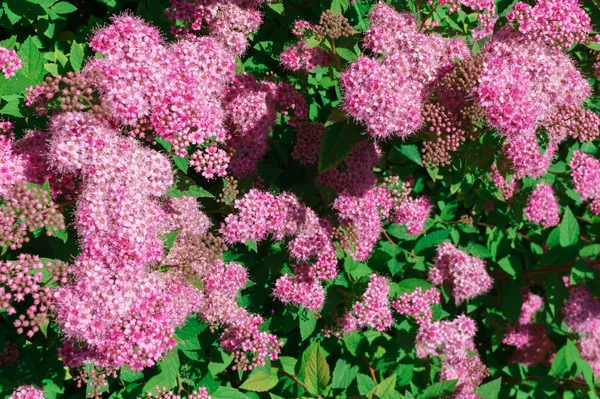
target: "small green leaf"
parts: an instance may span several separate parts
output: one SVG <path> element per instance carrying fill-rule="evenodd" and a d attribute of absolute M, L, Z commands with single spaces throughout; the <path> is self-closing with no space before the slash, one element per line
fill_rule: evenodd
<path fill-rule="evenodd" d="M 366 396 L 368 392 L 370 392 L 377 384 L 372 378 L 366 375 L 362 374 L 358 374 L 356 378 L 357 378 L 357 387 L 360 394 Z"/>
<path fill-rule="evenodd" d="M 242 389 L 248 390 L 256 392 L 266 392 L 276 386 L 278 382 L 277 376 L 267 372 L 261 368 L 256 368 L 250 375 L 243 383 L 240 387 Z"/>
<path fill-rule="evenodd" d="M 178 168 L 180 170 L 186 175 L 189 167 L 189 162 L 187 158 L 182 157 L 174 155 L 173 154 L 172 158 L 175 164 Z"/>
<path fill-rule="evenodd" d="M 220 387 L 211 394 L 212 399 L 249 399 L 246 395 L 237 389 L 230 387 Z"/>
<path fill-rule="evenodd" d="M 321 41 L 321 39 L 317 39 L 319 38 L 313 36 L 306 41 L 306 49 L 308 49 L 316 47 L 320 45 Z"/>
<path fill-rule="evenodd" d="M 568 206 L 565 210 L 563 218 L 559 226 L 560 232 L 560 243 L 561 247 L 568 247 L 577 244 L 579 240 L 580 231 L 578 223 L 575 217 Z"/>
<path fill-rule="evenodd" d="M 478 388 L 477 393 L 482 399 L 497 399 L 500 392 L 502 379 L 501 377 L 497 379 L 482 385 Z"/>
<path fill-rule="evenodd" d="M 166 252 L 170 251 L 170 250 L 173 246 L 176 240 L 180 233 L 180 230 L 175 230 L 175 231 L 167 233 L 162 235 L 161 238 L 163 242 L 163 246 Z"/>
<path fill-rule="evenodd" d="M 342 124 L 334 124 L 327 129 L 321 146 L 318 162 L 319 173 L 322 173 L 338 165 L 351 153 L 359 139 L 359 127 L 349 121 Z"/>
<path fill-rule="evenodd" d="M 419 239 L 416 244 L 414 250 L 417 255 L 419 253 L 423 250 L 428 248 L 435 247 L 447 240 L 447 239 L 450 234 L 450 230 L 436 230 Z"/>
<path fill-rule="evenodd" d="M 185 326 L 180 327 L 175 331 L 174 338 L 178 343 L 178 348 L 184 350 L 198 350 L 202 348 L 199 341 L 198 336 L 207 326 L 207 324 L 199 321 L 196 317 L 191 317 L 187 319 Z"/>
<path fill-rule="evenodd" d="M 349 387 L 356 377 L 358 373 L 359 367 L 355 365 L 351 366 L 347 361 L 343 359 L 339 359 L 336 364 L 333 371 L 332 378 L 332 387 L 335 389 L 345 389 Z"/>
<path fill-rule="evenodd" d="M 61 1 L 57 3 L 50 7 L 50 9 L 58 14 L 66 14 L 71 13 L 75 11 L 77 11 L 77 7 L 69 3 L 64 1 Z"/>
<path fill-rule="evenodd" d="M 353 51 L 349 49 L 343 48 L 336 48 L 336 52 L 340 57 L 346 61 L 351 62 L 355 61 L 358 57 L 358 55 Z"/>
<path fill-rule="evenodd" d="M 457 380 L 447 380 L 445 381 L 441 381 L 432 385 L 425 389 L 422 393 L 418 395 L 417 399 L 426 399 L 442 397 L 446 397 L 453 392 L 457 384 Z"/>
<path fill-rule="evenodd" d="M 71 65 L 75 71 L 80 70 L 82 66 L 84 58 L 84 53 L 82 45 L 73 40 L 70 50 L 69 58 Z"/>
<path fill-rule="evenodd" d="M 156 386 L 165 387 L 168 389 L 175 387 L 177 383 L 177 377 L 180 365 L 178 352 L 175 350 L 170 356 L 158 363 L 161 372 L 149 379 L 144 386 L 143 393 L 154 392 Z"/>
<path fill-rule="evenodd" d="M 396 379 L 396 375 L 394 374 L 384 380 L 379 384 L 370 390 L 365 396 L 370 399 L 374 397 L 382 399 L 392 399 L 394 398 Z"/>
<path fill-rule="evenodd" d="M 303 311 L 300 315 L 300 320 L 299 325 L 302 342 L 311 335 L 314 331 L 316 326 L 317 320 L 315 316 L 311 313 L 307 311 Z"/>
<path fill-rule="evenodd" d="M 258 252 L 257 247 L 257 243 L 254 241 L 250 239 L 249 238 L 246 242 L 246 246 L 252 251 L 256 253 Z"/>
<path fill-rule="evenodd" d="M 322 394 L 330 381 L 330 369 L 319 343 L 315 343 L 307 349 L 308 353 L 304 367 L 305 384 L 309 392 L 314 395 L 317 396 Z"/>
<path fill-rule="evenodd" d="M 423 166 L 421 155 L 421 154 L 417 146 L 413 144 L 408 144 L 406 145 L 402 144 L 404 145 L 400 145 L 400 147 L 396 147 L 397 150 L 404 155 L 410 160 L 420 166 Z"/>

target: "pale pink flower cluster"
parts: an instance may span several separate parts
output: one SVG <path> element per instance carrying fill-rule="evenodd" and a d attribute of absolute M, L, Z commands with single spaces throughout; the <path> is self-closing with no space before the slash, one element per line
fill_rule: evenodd
<path fill-rule="evenodd" d="M 591 155 L 579 151 L 575 151 L 569 165 L 572 168 L 571 175 L 576 192 L 580 194 L 581 200 L 583 202 L 591 200 L 590 206 L 590 210 L 596 214 L 600 214 L 600 162 Z"/>
<path fill-rule="evenodd" d="M 532 193 L 524 210 L 524 214 L 530 221 L 540 223 L 545 228 L 552 227 L 558 225 L 560 219 L 558 203 L 552 187 L 546 183 L 539 183 L 536 188 Z"/>
<path fill-rule="evenodd" d="M 329 66 L 332 61 L 331 57 L 328 52 L 316 46 L 316 47 L 307 48 L 307 41 L 301 40 L 296 43 L 287 47 L 279 56 L 281 64 L 286 68 L 292 71 L 296 71 L 300 70 L 309 71 L 319 66 Z"/>
<path fill-rule="evenodd" d="M 22 65 L 22 62 L 17 53 L 14 49 L 10 50 L 0 46 L 0 70 L 4 75 L 6 79 L 8 79 L 16 74 L 16 71 L 20 69 Z"/>
<path fill-rule="evenodd" d="M 451 13 L 460 11 L 461 5 L 475 11 L 483 11 L 486 13 L 479 13 L 478 16 L 479 27 L 472 30 L 472 35 L 475 40 L 480 40 L 492 34 L 495 23 L 498 19 L 496 12 L 496 5 L 494 0 L 440 0 L 439 5 L 449 5 L 449 12 Z"/>
<path fill-rule="evenodd" d="M 455 58 L 461 59 L 471 56 L 466 43 L 457 39 L 447 40 L 436 34 L 426 34 L 419 31 L 414 17 L 407 13 L 401 14 L 389 5 L 380 2 L 369 14 L 370 26 L 363 43 L 366 48 L 380 54 L 386 53 L 380 62 L 375 58 L 361 57 L 350 65 L 347 71 L 341 76 L 341 83 L 344 94 L 343 106 L 346 112 L 365 125 L 370 135 L 376 138 L 386 138 L 394 136 L 406 137 L 418 129 L 423 123 L 422 111 L 424 102 L 432 92 L 436 82 L 446 73 L 453 69 Z"/>
<path fill-rule="evenodd" d="M 242 55 L 248 46 L 248 35 L 259 28 L 262 21 L 261 13 L 257 8 L 265 0 L 171 0 L 171 7 L 165 11 L 172 21 L 178 21 L 177 25 L 172 27 L 172 31 L 176 36 L 189 39 L 206 31 L 236 55 Z"/>
<path fill-rule="evenodd" d="M 116 122 L 134 127 L 142 123 L 149 123 L 156 135 L 172 143 L 174 151 L 180 155 L 185 155 L 187 146 L 201 144 L 212 136 L 222 141 L 227 135 L 223 123 L 226 114 L 221 105 L 227 82 L 234 76 L 235 61 L 234 56 L 215 40 L 210 37 L 203 37 L 190 41 L 185 39 L 167 46 L 158 30 L 137 18 L 126 14 L 114 18 L 111 24 L 97 31 L 90 41 L 90 47 L 104 55 L 103 59 L 97 58 L 87 63 L 84 71 L 98 88 L 102 105 Z"/>
<path fill-rule="evenodd" d="M 505 148 L 506 155 L 512 162 L 518 179 L 525 176 L 539 177 L 545 173 L 560 142 L 566 138 L 565 129 L 551 129 L 549 133 L 553 133 L 543 154 L 535 139 L 537 127 L 552 126 L 555 122 L 554 115 L 567 107 L 580 107 L 583 101 L 590 93 L 590 86 L 585 78 L 576 67 L 571 59 L 559 49 L 552 49 L 529 40 L 518 32 L 505 28 L 494 35 L 484 48 L 485 59 L 479 82 L 475 90 L 475 97 L 486 113 L 488 123 L 508 138 Z"/>
<path fill-rule="evenodd" d="M 9 192 L 11 187 L 18 181 L 24 180 L 25 168 L 25 163 L 21 156 L 16 153 L 14 146 L 12 133 L 8 136 L 0 135 L 0 197 L 6 197 Z"/>
<path fill-rule="evenodd" d="M 393 198 L 385 187 L 375 187 L 361 194 L 353 195 L 346 192 L 341 193 L 334 202 L 333 209 L 337 211 L 341 226 L 346 232 L 342 240 L 342 246 L 349 252 L 353 259 L 362 261 L 368 259 L 372 252 L 381 233 L 382 227 L 382 220 L 387 219 L 394 204 Z"/>
<path fill-rule="evenodd" d="M 215 143 L 205 148 L 196 151 L 190 156 L 189 165 L 204 177 L 209 180 L 217 177 L 225 177 L 227 174 L 227 169 L 231 157 L 226 151 L 218 147 Z"/>
<path fill-rule="evenodd" d="M 351 311 L 346 311 L 345 315 L 338 321 L 338 326 L 336 330 L 332 332 L 327 332 L 337 335 L 360 330 L 364 328 L 371 328 L 381 332 L 390 328 L 392 324 L 392 316 L 390 307 L 389 294 L 390 289 L 387 278 L 374 273 L 370 275 L 370 280 L 361 300 L 354 303 Z"/>
<path fill-rule="evenodd" d="M 562 310 L 565 317 L 564 322 L 569 328 L 580 336 L 577 344 L 582 357 L 586 361 L 592 366 L 596 377 L 600 375 L 600 302 L 585 286 L 574 286 L 569 288 L 569 297 Z"/>
<path fill-rule="evenodd" d="M 433 321 L 430 306 L 439 303 L 440 297 L 434 288 L 423 293 L 418 287 L 414 292 L 405 294 L 391 305 L 400 313 L 415 317 L 419 327 L 416 338 L 416 355 L 420 358 L 425 358 L 429 356 L 443 356 L 440 380 L 458 380 L 457 386 L 452 398 L 460 399 L 465 398 L 476 398 L 475 390 L 489 373 L 487 368 L 478 356 L 474 341 L 476 330 L 475 321 L 463 314 L 451 321 Z"/>
<path fill-rule="evenodd" d="M 501 197 L 505 200 L 508 200 L 513 197 L 514 194 L 519 191 L 520 187 L 518 185 L 518 180 L 515 176 L 507 178 L 503 177 L 498 168 L 496 163 L 493 163 L 491 168 L 489 172 L 490 176 L 490 180 L 494 183 L 495 186 L 500 192 Z"/>
<path fill-rule="evenodd" d="M 440 303 L 440 294 L 438 290 L 434 288 L 429 289 L 423 292 L 422 287 L 417 287 L 414 292 L 401 295 L 396 301 L 392 302 L 392 307 L 398 312 L 405 315 L 415 317 L 416 321 L 420 324 L 428 322 L 432 319 L 432 312 L 431 305 L 435 305 Z"/>
<path fill-rule="evenodd" d="M 51 280 L 63 284 L 67 282 L 67 266 L 58 260 L 54 263 L 41 261 L 39 257 L 27 254 L 20 254 L 16 261 L 0 262 L 0 308 L 5 309 L 9 315 L 17 315 L 16 303 L 31 299 L 31 303 L 23 314 L 19 315 L 13 323 L 20 335 L 26 332 L 27 337 L 32 337 L 40 328 L 43 324 L 47 323 L 51 305 L 51 295 L 50 290 L 46 285 L 46 281 L 42 281 L 44 270 L 52 275 Z"/>
<path fill-rule="evenodd" d="M 577 43 L 585 42 L 592 27 L 590 16 L 583 10 L 580 0 L 537 0 L 535 6 L 520 2 L 513 5 L 512 10 L 506 16 L 509 22 L 515 25 L 517 29 L 531 41 L 550 46 L 561 46 L 568 49 Z"/>
<path fill-rule="evenodd" d="M 148 392 L 147 396 L 138 397 L 138 399 L 211 399 L 211 398 L 206 387 L 201 387 L 195 390 L 191 393 L 186 396 L 182 396 L 170 391 L 167 387 L 162 387 L 157 386 L 153 392 Z"/>
<path fill-rule="evenodd" d="M 437 255 L 435 259 L 434 267 L 429 270 L 429 280 L 436 285 L 441 285 L 446 281 L 450 283 L 452 288 L 452 293 L 457 304 L 485 293 L 491 289 L 493 282 L 485 267 L 485 262 L 458 249 L 452 243 L 443 243 L 437 247 Z"/>
<path fill-rule="evenodd" d="M 24 385 L 17 388 L 7 399 L 46 399 L 42 390 L 31 385 Z"/>
<path fill-rule="evenodd" d="M 523 297 L 523 302 L 519 319 L 515 325 L 510 325 L 508 331 L 503 340 L 503 344 L 516 346 L 516 350 L 511 357 L 510 361 L 516 363 L 524 364 L 529 366 L 537 364 L 547 364 L 549 360 L 555 352 L 555 344 L 550 339 L 546 330 L 543 326 L 535 322 L 533 318 L 536 313 L 540 311 L 543 305 L 543 298 L 533 293 L 527 288 L 522 291 Z"/>
<path fill-rule="evenodd" d="M 337 274 L 337 255 L 331 239 L 331 228 L 309 208 L 299 202 L 293 194 L 283 193 L 276 196 L 270 193 L 253 188 L 243 197 L 235 201 L 234 206 L 239 213 L 228 215 L 219 231 L 228 243 L 244 243 L 250 240 L 258 242 L 269 237 L 279 242 L 291 236 L 288 246 L 289 253 L 296 262 L 294 270 L 297 275 L 293 277 L 284 275 L 276 283 L 274 295 L 284 302 L 294 302 L 314 311 L 322 307 L 325 295 L 319 281 L 333 279 Z"/>
<path fill-rule="evenodd" d="M 418 235 L 423 232 L 426 222 L 429 218 L 432 207 L 431 202 L 426 197 L 422 196 L 417 198 L 412 198 L 410 197 L 395 206 L 391 219 L 394 223 L 406 225 L 406 230 L 409 235 Z"/>

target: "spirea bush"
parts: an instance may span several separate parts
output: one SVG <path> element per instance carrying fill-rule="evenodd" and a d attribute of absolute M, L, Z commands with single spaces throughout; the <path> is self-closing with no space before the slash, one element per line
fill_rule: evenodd
<path fill-rule="evenodd" d="M 600 4 L 595 0 L 324 0 L 66 0 L 9 0 L 0 7 L 0 373 L 0 394 L 10 399 L 143 398 L 166 399 L 230 399 L 337 398 L 398 399 L 597 398 L 600 393 L 600 36 Z"/>

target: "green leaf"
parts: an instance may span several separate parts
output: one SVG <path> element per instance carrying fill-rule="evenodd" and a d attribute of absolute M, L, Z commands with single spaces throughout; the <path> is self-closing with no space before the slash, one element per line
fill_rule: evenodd
<path fill-rule="evenodd" d="M 161 238 L 163 242 L 163 246 L 166 252 L 170 251 L 170 250 L 173 246 L 176 240 L 180 233 L 180 230 L 175 230 L 175 231 L 167 233 L 162 235 Z"/>
<path fill-rule="evenodd" d="M 358 55 L 353 51 L 349 49 L 343 48 L 336 48 L 336 52 L 340 57 L 346 61 L 351 62 L 355 61 L 358 57 Z"/>
<path fill-rule="evenodd" d="M 66 14 L 71 13 L 75 11 L 77 11 L 77 7 L 69 3 L 64 1 L 61 1 L 57 3 L 50 7 L 50 9 L 58 14 Z"/>
<path fill-rule="evenodd" d="M 174 162 L 178 169 L 182 171 L 186 175 L 189 167 L 189 162 L 187 158 L 182 157 L 174 155 L 173 154 L 172 158 Z"/>
<path fill-rule="evenodd" d="M 305 385 L 310 393 L 317 396 L 322 394 L 330 381 L 330 369 L 319 343 L 315 343 L 307 349 L 308 352 L 304 368 Z"/>
<path fill-rule="evenodd" d="M 361 395 L 367 395 L 367 393 L 371 391 L 377 384 L 372 378 L 366 375 L 362 374 L 359 373 L 356 378 L 357 378 L 357 386 L 358 390 Z"/>
<path fill-rule="evenodd" d="M 560 232 L 560 243 L 561 247 L 568 247 L 576 244 L 579 240 L 580 231 L 578 223 L 575 217 L 569 207 L 566 207 L 563 218 L 559 226 Z"/>
<path fill-rule="evenodd" d="M 149 379 L 144 386 L 143 393 L 154 392 L 156 386 L 165 387 L 168 389 L 175 387 L 177 383 L 177 377 L 180 365 L 178 352 L 176 350 L 168 357 L 157 364 L 160 369 L 160 373 Z"/>
<path fill-rule="evenodd" d="M 75 71 L 80 70 L 82 66 L 84 58 L 84 51 L 82 45 L 73 40 L 70 50 L 69 58 L 71 65 Z"/>
<path fill-rule="evenodd" d="M 500 392 L 502 379 L 501 377 L 497 379 L 482 385 L 478 388 L 477 393 L 482 399 L 497 399 Z"/>
<path fill-rule="evenodd" d="M 313 36 L 306 41 L 306 49 L 308 49 L 316 47 L 320 45 L 321 41 L 321 39 L 317 39 L 319 38 Z"/>
<path fill-rule="evenodd" d="M 433 287 L 432 284 L 424 280 L 416 278 L 408 278 L 403 280 L 396 284 L 392 285 L 394 293 L 399 295 L 403 295 L 408 293 L 412 293 L 414 291 L 419 287 L 424 291 L 425 291 Z"/>
<path fill-rule="evenodd" d="M 21 76 L 32 82 L 32 85 L 41 82 L 43 75 L 43 65 L 44 63 L 43 58 L 34 42 L 32 37 L 28 37 L 22 44 L 17 52 L 22 61 L 22 68 L 17 72 L 17 76 Z M 12 94 L 11 92 L 6 94 Z"/>
<path fill-rule="evenodd" d="M 356 377 L 358 373 L 359 367 L 355 365 L 351 366 L 347 361 L 343 359 L 339 359 L 336 363 L 333 371 L 332 378 L 332 388 L 337 389 L 345 389 L 349 387 Z"/>
<path fill-rule="evenodd" d="M 418 148 L 415 144 L 410 144 L 404 145 L 404 144 L 399 147 L 396 146 L 396 149 L 410 160 L 420 166 L 423 166 L 421 155 L 421 154 Z"/>
<path fill-rule="evenodd" d="M 318 163 L 319 173 L 322 173 L 338 165 L 351 153 L 359 139 L 359 127 L 353 123 L 347 121 L 342 124 L 335 124 L 329 127 L 326 132 L 321 146 Z"/>
<path fill-rule="evenodd" d="M 175 331 L 174 338 L 178 343 L 178 348 L 185 350 L 197 350 L 201 349 L 201 345 L 199 341 L 198 336 L 207 326 L 207 324 L 199 321 L 196 317 L 191 317 L 187 319 L 185 326 L 180 327 Z"/>
<path fill-rule="evenodd" d="M 249 399 L 246 395 L 237 389 L 230 387 L 220 387 L 211 394 L 212 399 Z"/>
<path fill-rule="evenodd" d="M 258 252 L 257 246 L 257 242 L 254 241 L 250 239 L 249 238 L 246 242 L 246 247 L 247 245 L 248 249 L 256 253 Z"/>
<path fill-rule="evenodd" d="M 256 368 L 250 375 L 243 383 L 240 387 L 242 389 L 248 390 L 256 392 L 264 392 L 268 391 L 277 385 L 278 381 L 277 376 L 267 372 L 262 368 Z"/>
<path fill-rule="evenodd" d="M 436 230 L 419 239 L 416 244 L 414 250 L 416 254 L 420 253 L 423 250 L 428 248 L 435 247 L 447 240 L 450 234 L 450 230 Z"/>
<path fill-rule="evenodd" d="M 279 358 L 279 362 L 281 363 L 283 371 L 291 375 L 295 375 L 295 368 L 297 363 L 297 359 L 287 356 L 280 356 Z"/>
<path fill-rule="evenodd" d="M 52 237 L 58 238 L 59 239 L 63 241 L 63 243 L 66 243 L 68 240 L 68 231 L 66 230 L 57 230 L 52 233 Z"/>
<path fill-rule="evenodd" d="M 448 395 L 453 392 L 457 383 L 457 380 L 449 380 L 445 381 L 441 381 L 432 385 L 425 389 L 422 393 L 418 395 L 417 399 L 428 399 L 433 398 L 444 397 Z"/>
<path fill-rule="evenodd" d="M 120 367 L 119 376 L 119 378 L 126 382 L 133 382 L 142 379 L 144 375 L 141 371 L 135 371 L 131 370 L 128 366 L 124 365 Z"/>
<path fill-rule="evenodd" d="M 302 311 L 300 314 L 300 320 L 299 325 L 302 342 L 311 335 L 315 329 L 317 321 L 316 317 L 311 313 L 307 311 Z"/>
<path fill-rule="evenodd" d="M 365 396 L 370 399 L 374 397 L 374 394 L 377 398 L 384 399 L 393 399 L 395 391 L 396 375 L 394 374 L 384 380 L 379 384 L 370 390 Z"/>
<path fill-rule="evenodd" d="M 600 43 L 596 42 L 589 41 L 591 42 L 588 43 L 584 45 L 591 49 L 595 51 L 600 51 Z"/>

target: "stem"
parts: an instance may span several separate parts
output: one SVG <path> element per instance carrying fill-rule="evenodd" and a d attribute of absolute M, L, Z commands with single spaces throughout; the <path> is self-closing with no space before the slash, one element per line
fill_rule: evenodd
<path fill-rule="evenodd" d="M 286 372 L 281 368 L 277 366 L 272 365 L 272 367 L 274 367 L 301 387 L 306 391 L 308 392 L 308 390 L 305 384 L 298 379 L 297 377 L 290 374 Z"/>
<path fill-rule="evenodd" d="M 365 355 L 363 355 L 363 359 L 364 359 L 367 365 L 369 372 L 370 375 L 374 382 L 375 380 L 376 384 L 378 382 L 375 374 L 375 370 L 371 365 L 368 359 Z"/>
<path fill-rule="evenodd" d="M 391 237 L 390 237 L 385 229 L 382 229 L 382 231 L 385 236 L 390 243 L 395 247 L 397 247 L 397 244 L 395 243 L 394 242 Z"/>

